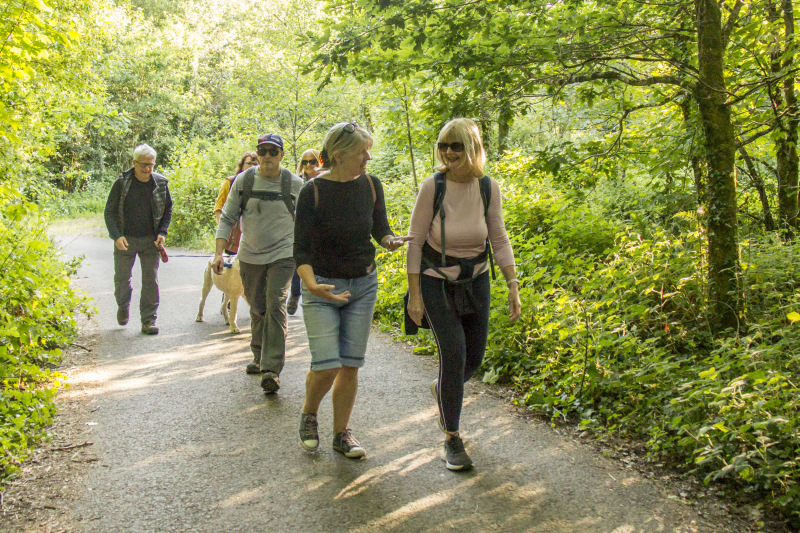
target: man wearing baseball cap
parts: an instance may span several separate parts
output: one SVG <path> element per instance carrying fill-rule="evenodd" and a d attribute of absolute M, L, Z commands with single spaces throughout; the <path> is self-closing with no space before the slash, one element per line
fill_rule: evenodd
<path fill-rule="evenodd" d="M 238 253 L 240 272 L 251 317 L 251 348 L 254 360 L 246 366 L 249 374 L 261 374 L 261 386 L 266 394 L 274 394 L 280 387 L 279 376 L 284 364 L 287 327 L 286 302 L 289 286 L 295 267 L 293 256 L 294 226 L 294 204 L 304 181 L 280 165 L 284 155 L 282 138 L 273 132 L 258 137 L 257 148 L 258 166 L 249 168 L 236 177 L 221 213 L 216 234 L 216 249 L 211 268 L 220 275 L 223 269 L 223 254 L 233 224 L 241 218 L 242 234 Z"/>

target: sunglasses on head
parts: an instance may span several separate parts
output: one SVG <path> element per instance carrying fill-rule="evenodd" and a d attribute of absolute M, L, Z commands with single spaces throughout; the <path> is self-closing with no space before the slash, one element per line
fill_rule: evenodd
<path fill-rule="evenodd" d="M 340 133 L 333 142 L 332 144 L 335 145 L 340 139 L 343 135 L 344 133 L 348 133 L 350 134 L 354 133 L 357 126 L 356 122 L 352 122 L 345 125 Z"/>
<path fill-rule="evenodd" d="M 437 142 L 437 148 L 442 152 L 446 152 L 449 147 L 453 152 L 462 152 L 466 149 L 464 143 L 458 142 L 447 143 L 443 142 Z"/>
<path fill-rule="evenodd" d="M 315 165 L 316 167 L 317 161 L 316 159 L 312 159 L 306 160 L 305 159 L 301 160 L 301 166 L 310 165 Z"/>
<path fill-rule="evenodd" d="M 273 157 L 275 157 L 280 154 L 280 150 L 276 148 L 258 148 L 256 152 L 258 156 L 262 156 L 262 157 L 268 154 Z"/>

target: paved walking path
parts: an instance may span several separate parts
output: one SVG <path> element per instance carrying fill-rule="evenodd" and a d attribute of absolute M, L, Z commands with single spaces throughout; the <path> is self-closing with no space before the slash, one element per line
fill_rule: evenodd
<path fill-rule="evenodd" d="M 141 334 L 135 304 L 127 328 L 116 325 L 113 292 L 112 242 L 108 239 L 73 237 L 62 239 L 66 255 L 87 255 L 76 282 L 94 298 L 99 312 L 91 335 L 96 336 L 96 366 L 75 375 L 73 387 L 92 396 L 92 451 L 98 458 L 81 479 L 80 498 L 68 510 L 76 519 L 76 530 L 91 532 L 205 532 L 384 531 L 539 532 L 730 531 L 730 519 L 699 515 L 694 507 L 677 501 L 651 481 L 540 423 L 525 421 L 481 383 L 468 384 L 461 430 L 477 468 L 467 473 L 449 473 L 438 456 L 442 440 L 428 386 L 436 371 L 433 358 L 414 356 L 408 346 L 373 331 L 351 426 L 368 452 L 365 460 L 351 461 L 331 450 L 331 397 L 325 399 L 319 414 L 321 441 L 319 452 L 309 455 L 299 447 L 297 431 L 310 359 L 301 312 L 290 318 L 287 357 L 280 393 L 269 398 L 260 391 L 258 378 L 243 372 L 249 359 L 249 317 L 246 304 L 239 305 L 241 335 L 231 336 L 219 313 L 220 293 L 214 288 L 207 302 L 205 323 L 194 322 L 207 257 L 171 250 L 171 260 L 160 268 L 161 303 L 158 324 L 162 332 L 153 338 Z"/>

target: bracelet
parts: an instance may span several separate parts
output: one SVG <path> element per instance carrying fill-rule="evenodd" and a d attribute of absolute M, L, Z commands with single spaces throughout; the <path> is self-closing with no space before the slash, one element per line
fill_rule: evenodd
<path fill-rule="evenodd" d="M 519 279 L 516 277 L 506 281 L 507 287 L 511 287 L 509 286 L 513 283 L 517 283 L 518 286 L 520 284 Z"/>

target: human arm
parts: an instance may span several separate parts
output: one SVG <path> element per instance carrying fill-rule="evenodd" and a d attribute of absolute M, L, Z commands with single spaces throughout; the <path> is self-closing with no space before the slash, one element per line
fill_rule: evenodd
<path fill-rule="evenodd" d="M 218 223 L 223 209 L 223 208 L 228 196 L 231 186 L 231 180 L 227 178 L 223 180 L 223 181 L 218 192 L 218 195 L 214 205 L 214 214 Z"/>
<path fill-rule="evenodd" d="M 117 223 L 117 217 L 119 206 L 121 200 L 122 180 L 118 178 L 113 184 L 108 196 L 104 211 L 104 219 L 110 238 L 115 241 L 115 245 L 119 249 L 123 250 L 127 249 L 127 241 L 124 242 L 125 248 L 120 248 L 120 239 L 125 240 Z"/>
<path fill-rule="evenodd" d="M 495 259 L 502 272 L 509 291 L 508 300 L 510 321 L 513 322 L 518 319 L 521 313 L 521 303 L 519 291 L 519 282 L 517 278 L 513 250 L 504 224 L 502 212 L 502 196 L 497 182 L 492 180 L 493 191 L 486 222 Z"/>
<path fill-rule="evenodd" d="M 222 274 L 224 265 L 223 253 L 229 241 L 225 238 L 217 238 L 215 242 L 215 253 L 211 263 L 212 270 L 218 274 Z"/>
<path fill-rule="evenodd" d="M 297 272 L 307 290 L 314 295 L 321 298 L 332 301 L 347 302 L 351 295 L 349 291 L 345 291 L 336 295 L 332 291 L 336 286 L 328 284 L 318 284 L 311 265 L 307 264 L 297 265 Z"/>
<path fill-rule="evenodd" d="M 389 224 L 386 209 L 384 192 L 379 179 L 373 176 L 368 176 L 372 181 L 376 193 L 375 204 L 373 211 L 373 215 L 372 236 L 381 246 L 390 251 L 393 251 L 402 246 L 411 239 L 409 236 L 395 236 Z"/>
<path fill-rule="evenodd" d="M 157 242 L 162 245 L 168 232 L 168 228 L 171 222 L 173 203 L 168 186 L 166 186 L 165 195 L 165 202 L 164 211 L 159 223 L 156 233 L 157 237 Z"/>

